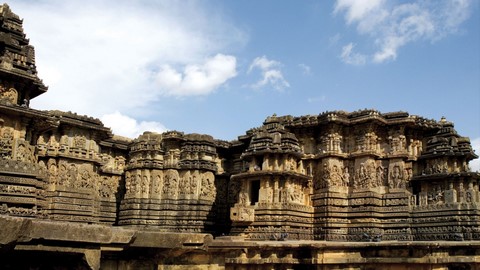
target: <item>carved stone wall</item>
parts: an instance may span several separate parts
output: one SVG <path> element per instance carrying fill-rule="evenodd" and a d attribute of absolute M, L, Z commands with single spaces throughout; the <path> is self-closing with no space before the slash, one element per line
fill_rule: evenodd
<path fill-rule="evenodd" d="M 182 265 L 170 256 L 210 248 L 200 260 L 206 267 L 256 269 L 266 262 L 269 268 L 324 265 L 334 268 L 356 268 L 381 261 L 384 266 L 394 267 L 381 257 L 385 254 L 403 263 L 431 266 L 434 251 L 427 241 L 468 241 L 460 259 L 453 243 L 442 242 L 444 255 L 453 260 L 441 265 L 445 268 L 464 262 L 478 262 L 480 231 L 480 173 L 471 171 L 467 164 L 477 156 L 472 149 L 469 139 L 458 135 L 451 122 L 429 120 L 403 112 L 383 113 L 373 110 L 351 112 L 337 111 L 299 117 L 274 115 L 266 119 L 262 126 L 249 130 L 235 141 L 224 142 L 205 135 L 169 131 L 161 134 L 146 132 L 133 140 L 116 136 L 100 120 L 69 112 L 36 110 L 29 107 L 29 100 L 48 90 L 37 76 L 33 49 L 22 30 L 22 21 L 5 4 L 0 7 L 0 201 L 0 250 L 14 256 L 47 254 L 54 257 L 52 251 L 61 251 L 73 259 L 84 258 L 89 268 L 98 269 L 103 259 L 105 268 L 120 268 L 122 256 L 135 263 L 145 256 L 159 265 Z M 355 260 L 330 263 L 325 258 L 336 259 L 355 253 Z M 301 240 L 302 245 L 293 244 L 273 245 L 274 240 Z M 327 244 L 313 240 L 386 243 Z M 413 242 L 425 249 L 419 253 L 408 246 Z M 416 254 L 423 259 L 408 261 L 405 254 Z M 227 235 L 213 243 L 211 235 Z M 398 245 L 398 253 L 388 243 Z M 342 254 L 328 257 L 340 249 Z M 279 250 L 276 246 L 287 248 L 292 251 Z"/>
<path fill-rule="evenodd" d="M 242 235 L 251 240 L 272 240 L 285 239 L 308 240 L 313 239 L 313 207 L 311 206 L 312 180 L 306 173 L 301 158 L 301 149 L 297 139 L 293 133 L 288 132 L 274 115 L 266 120 L 262 127 L 251 132 L 244 140 L 250 139 L 248 146 L 240 158 L 248 165 L 246 171 L 232 175 L 232 181 L 238 189 L 237 201 L 231 209 L 232 233 Z"/>
<path fill-rule="evenodd" d="M 254 181 L 261 181 L 260 196 L 276 198 L 275 192 L 269 191 L 274 181 L 267 179 L 284 179 L 285 183 L 291 183 L 291 172 L 298 173 L 309 179 L 312 190 L 308 204 L 314 206 L 313 223 L 313 238 L 319 240 L 340 241 L 425 240 L 475 238 L 474 233 L 478 228 L 476 207 L 478 199 L 478 173 L 469 172 L 468 161 L 476 157 L 472 150 L 468 139 L 457 135 L 452 124 L 443 119 L 438 122 L 400 112 L 383 114 L 372 110 L 366 110 L 351 113 L 341 112 L 328 112 L 315 116 L 293 117 L 289 116 L 268 118 L 262 127 L 248 131 L 245 136 L 238 138 L 249 146 L 242 151 L 243 166 L 239 166 L 240 172 L 234 173 L 232 180 L 239 182 L 235 187 L 239 190 L 236 203 L 232 209 L 233 233 L 251 235 L 258 221 L 266 219 L 280 219 L 276 217 L 266 218 L 259 209 L 265 199 L 251 204 L 251 186 Z M 283 132 L 298 141 L 299 154 L 295 158 L 269 153 L 277 151 L 275 144 L 276 135 L 274 125 L 282 128 Z M 457 212 L 455 216 L 446 218 L 437 212 L 440 203 L 447 213 Z M 448 220 L 463 220 L 455 223 L 445 222 Z M 445 236 L 445 230 L 452 232 Z M 431 231 L 438 232 L 436 237 Z M 267 176 L 262 175 L 270 170 Z"/>
<path fill-rule="evenodd" d="M 125 175 L 125 183 L 126 191 L 120 210 L 120 225 L 145 225 L 154 226 L 160 231 L 195 232 L 212 231 L 215 219 L 213 205 L 216 200 L 217 186 L 215 175 L 217 171 L 217 156 L 215 142 L 212 137 L 206 135 L 190 134 L 185 135 L 181 133 L 172 131 L 163 134 L 145 133 L 135 140 L 131 146 L 130 156 Z"/>

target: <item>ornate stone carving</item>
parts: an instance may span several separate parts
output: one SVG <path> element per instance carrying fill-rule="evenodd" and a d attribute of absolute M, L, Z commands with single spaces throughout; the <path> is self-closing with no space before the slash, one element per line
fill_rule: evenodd
<path fill-rule="evenodd" d="M 12 88 L 5 89 L 4 87 L 0 86 L 0 99 L 2 99 L 12 104 L 17 104 L 18 97 L 18 93 L 16 89 Z"/>

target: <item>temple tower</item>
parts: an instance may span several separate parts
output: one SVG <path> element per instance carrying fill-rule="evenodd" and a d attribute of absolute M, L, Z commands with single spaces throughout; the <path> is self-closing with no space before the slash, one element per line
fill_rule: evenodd
<path fill-rule="evenodd" d="M 216 183 L 215 174 L 217 170 L 217 155 L 215 142 L 211 136 L 196 134 L 184 134 L 180 132 L 170 131 L 162 134 L 147 132 L 137 138 L 131 145 L 129 159 L 127 164 L 125 182 L 126 192 L 121 204 L 119 216 L 119 224 L 127 226 L 143 226 L 147 225 L 160 231 L 183 232 L 197 232 L 212 231 L 215 220 L 213 212 L 213 205 L 216 199 Z"/>
<path fill-rule="evenodd" d="M 312 178 L 306 174 L 301 158 L 301 150 L 297 139 L 293 133 L 287 132 L 275 115 L 268 118 L 260 128 L 252 131 L 250 144 L 240 158 L 247 164 L 246 171 L 233 175 L 231 181 L 238 182 L 240 189 L 237 202 L 231 210 L 231 219 L 233 223 L 232 233 L 244 235 L 246 239 L 259 240 L 288 239 L 299 239 L 306 240 L 313 239 L 312 220 L 313 207 L 311 206 Z"/>
<path fill-rule="evenodd" d="M 35 55 L 34 50 L 23 32 L 22 21 L 17 15 L 12 12 L 7 4 L 2 4 L 0 10 L 0 145 L 0 214 L 36 217 L 44 217 L 46 213 L 45 209 L 48 207 L 43 189 L 45 184 L 45 172 L 38 167 L 33 141 L 39 129 L 48 129 L 56 124 L 45 120 L 49 118 L 45 113 L 33 111 L 28 108 L 29 100 L 45 92 L 47 88 L 38 77 L 35 64 Z"/>

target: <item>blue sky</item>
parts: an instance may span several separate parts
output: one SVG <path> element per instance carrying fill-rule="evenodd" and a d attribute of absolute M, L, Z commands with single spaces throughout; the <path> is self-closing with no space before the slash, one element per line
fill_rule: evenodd
<path fill-rule="evenodd" d="M 27 1 L 17 0 L 9 4 L 14 12 L 24 19 L 24 29 L 36 49 L 38 73 L 49 87 L 49 91 L 31 103 L 37 109 L 59 109 L 99 117 L 119 135 L 134 137 L 144 130 L 162 131 L 167 129 L 209 134 L 220 139 L 233 140 L 250 128 L 259 126 L 271 114 L 299 116 L 333 110 L 353 111 L 372 107 L 382 112 L 403 111 L 438 120 L 443 116 L 454 122 L 459 134 L 470 137 L 478 150 L 480 141 L 480 2 L 472 0 L 430 1 L 384 1 L 380 0 L 296 1 L 279 0 L 247 1 L 65 1 L 55 0 Z"/>

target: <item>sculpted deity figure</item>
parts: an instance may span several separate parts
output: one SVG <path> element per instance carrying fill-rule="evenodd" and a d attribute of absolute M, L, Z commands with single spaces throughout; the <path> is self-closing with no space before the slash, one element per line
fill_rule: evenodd
<path fill-rule="evenodd" d="M 330 186 L 330 177 L 331 177 L 330 173 L 331 173 L 329 168 L 327 164 L 325 162 L 323 165 L 323 177 L 322 175 L 323 182 L 321 186 L 321 188 Z"/>
<path fill-rule="evenodd" d="M 350 180 L 350 176 L 348 167 L 346 167 L 345 166 L 344 171 L 342 178 L 342 185 L 345 186 L 349 186 Z"/>
<path fill-rule="evenodd" d="M 331 173 L 331 182 L 332 186 L 341 186 L 342 184 L 342 177 L 341 172 L 337 165 L 333 165 Z"/>
<path fill-rule="evenodd" d="M 192 175 L 194 176 L 190 177 L 190 194 L 195 194 L 197 191 L 197 187 L 198 183 L 197 182 L 197 177 L 196 175 Z"/>
<path fill-rule="evenodd" d="M 55 184 L 57 181 L 58 174 L 57 173 L 57 167 L 56 162 L 54 159 L 50 159 L 48 163 L 48 169 L 49 179 L 50 183 Z"/>
<path fill-rule="evenodd" d="M 91 177 L 89 171 L 85 168 L 83 168 L 81 172 L 80 179 L 79 184 L 78 182 L 79 187 L 85 188 L 89 188 L 93 186 L 92 179 L 95 179 Z"/>
<path fill-rule="evenodd" d="M 201 197 L 204 197 L 208 199 L 214 199 L 215 195 L 215 188 L 213 180 L 213 179 L 214 178 L 207 174 L 202 177 L 202 184 L 200 194 Z"/>
<path fill-rule="evenodd" d="M 376 172 L 376 179 L 378 186 L 384 186 L 385 184 L 385 170 L 384 168 L 381 164 L 377 167 Z"/>
<path fill-rule="evenodd" d="M 245 192 L 240 191 L 239 196 L 239 204 L 242 205 L 247 205 L 247 198 Z"/>
<path fill-rule="evenodd" d="M 132 184 L 132 179 L 130 173 L 131 172 L 126 172 L 125 175 L 125 184 L 126 194 L 129 195 L 134 192 L 132 189 L 133 185 Z"/>
<path fill-rule="evenodd" d="M 26 155 L 27 150 L 25 145 L 23 144 L 19 144 L 16 149 L 16 160 L 21 161 L 26 161 Z"/>
<path fill-rule="evenodd" d="M 403 174 L 401 170 L 399 165 L 395 165 L 392 170 L 390 177 L 391 179 L 391 184 L 389 181 L 389 185 L 394 185 L 389 187 L 391 188 L 400 188 L 404 187 Z"/>
<path fill-rule="evenodd" d="M 41 159 L 38 163 L 39 171 L 40 173 L 39 174 L 43 176 L 47 174 L 48 172 L 47 166 L 46 165 L 44 161 L 42 160 Z"/>
<path fill-rule="evenodd" d="M 68 170 L 68 175 L 69 181 L 70 183 L 75 185 L 77 181 L 77 175 L 78 173 L 77 168 L 75 164 L 71 164 Z"/>
<path fill-rule="evenodd" d="M 79 135 L 75 136 L 73 142 L 73 146 L 76 148 L 85 149 L 86 147 L 86 138 L 83 136 L 77 136 Z"/>
<path fill-rule="evenodd" d="M 154 178 L 155 179 L 154 183 L 154 187 L 153 189 L 154 193 L 159 194 L 161 190 L 161 176 L 158 174 L 156 174 Z"/>
<path fill-rule="evenodd" d="M 134 180 L 135 188 L 135 194 L 138 194 L 142 192 L 142 180 L 141 173 L 142 172 L 138 171 L 137 172 L 135 175 L 135 182 Z"/>
<path fill-rule="evenodd" d="M 142 193 L 143 194 L 148 194 L 149 192 L 149 188 L 148 190 L 149 185 L 149 181 L 148 176 L 144 175 L 143 176 L 141 185 Z"/>
<path fill-rule="evenodd" d="M 189 191 L 187 189 L 189 186 L 190 179 L 191 177 L 189 172 L 187 172 L 184 176 L 179 179 L 179 193 L 181 194 L 185 194 Z"/>
<path fill-rule="evenodd" d="M 171 196 L 175 194 L 178 182 L 177 174 L 176 176 L 174 172 L 174 171 L 169 170 L 164 177 L 164 181 L 163 192 L 164 193 Z"/>

